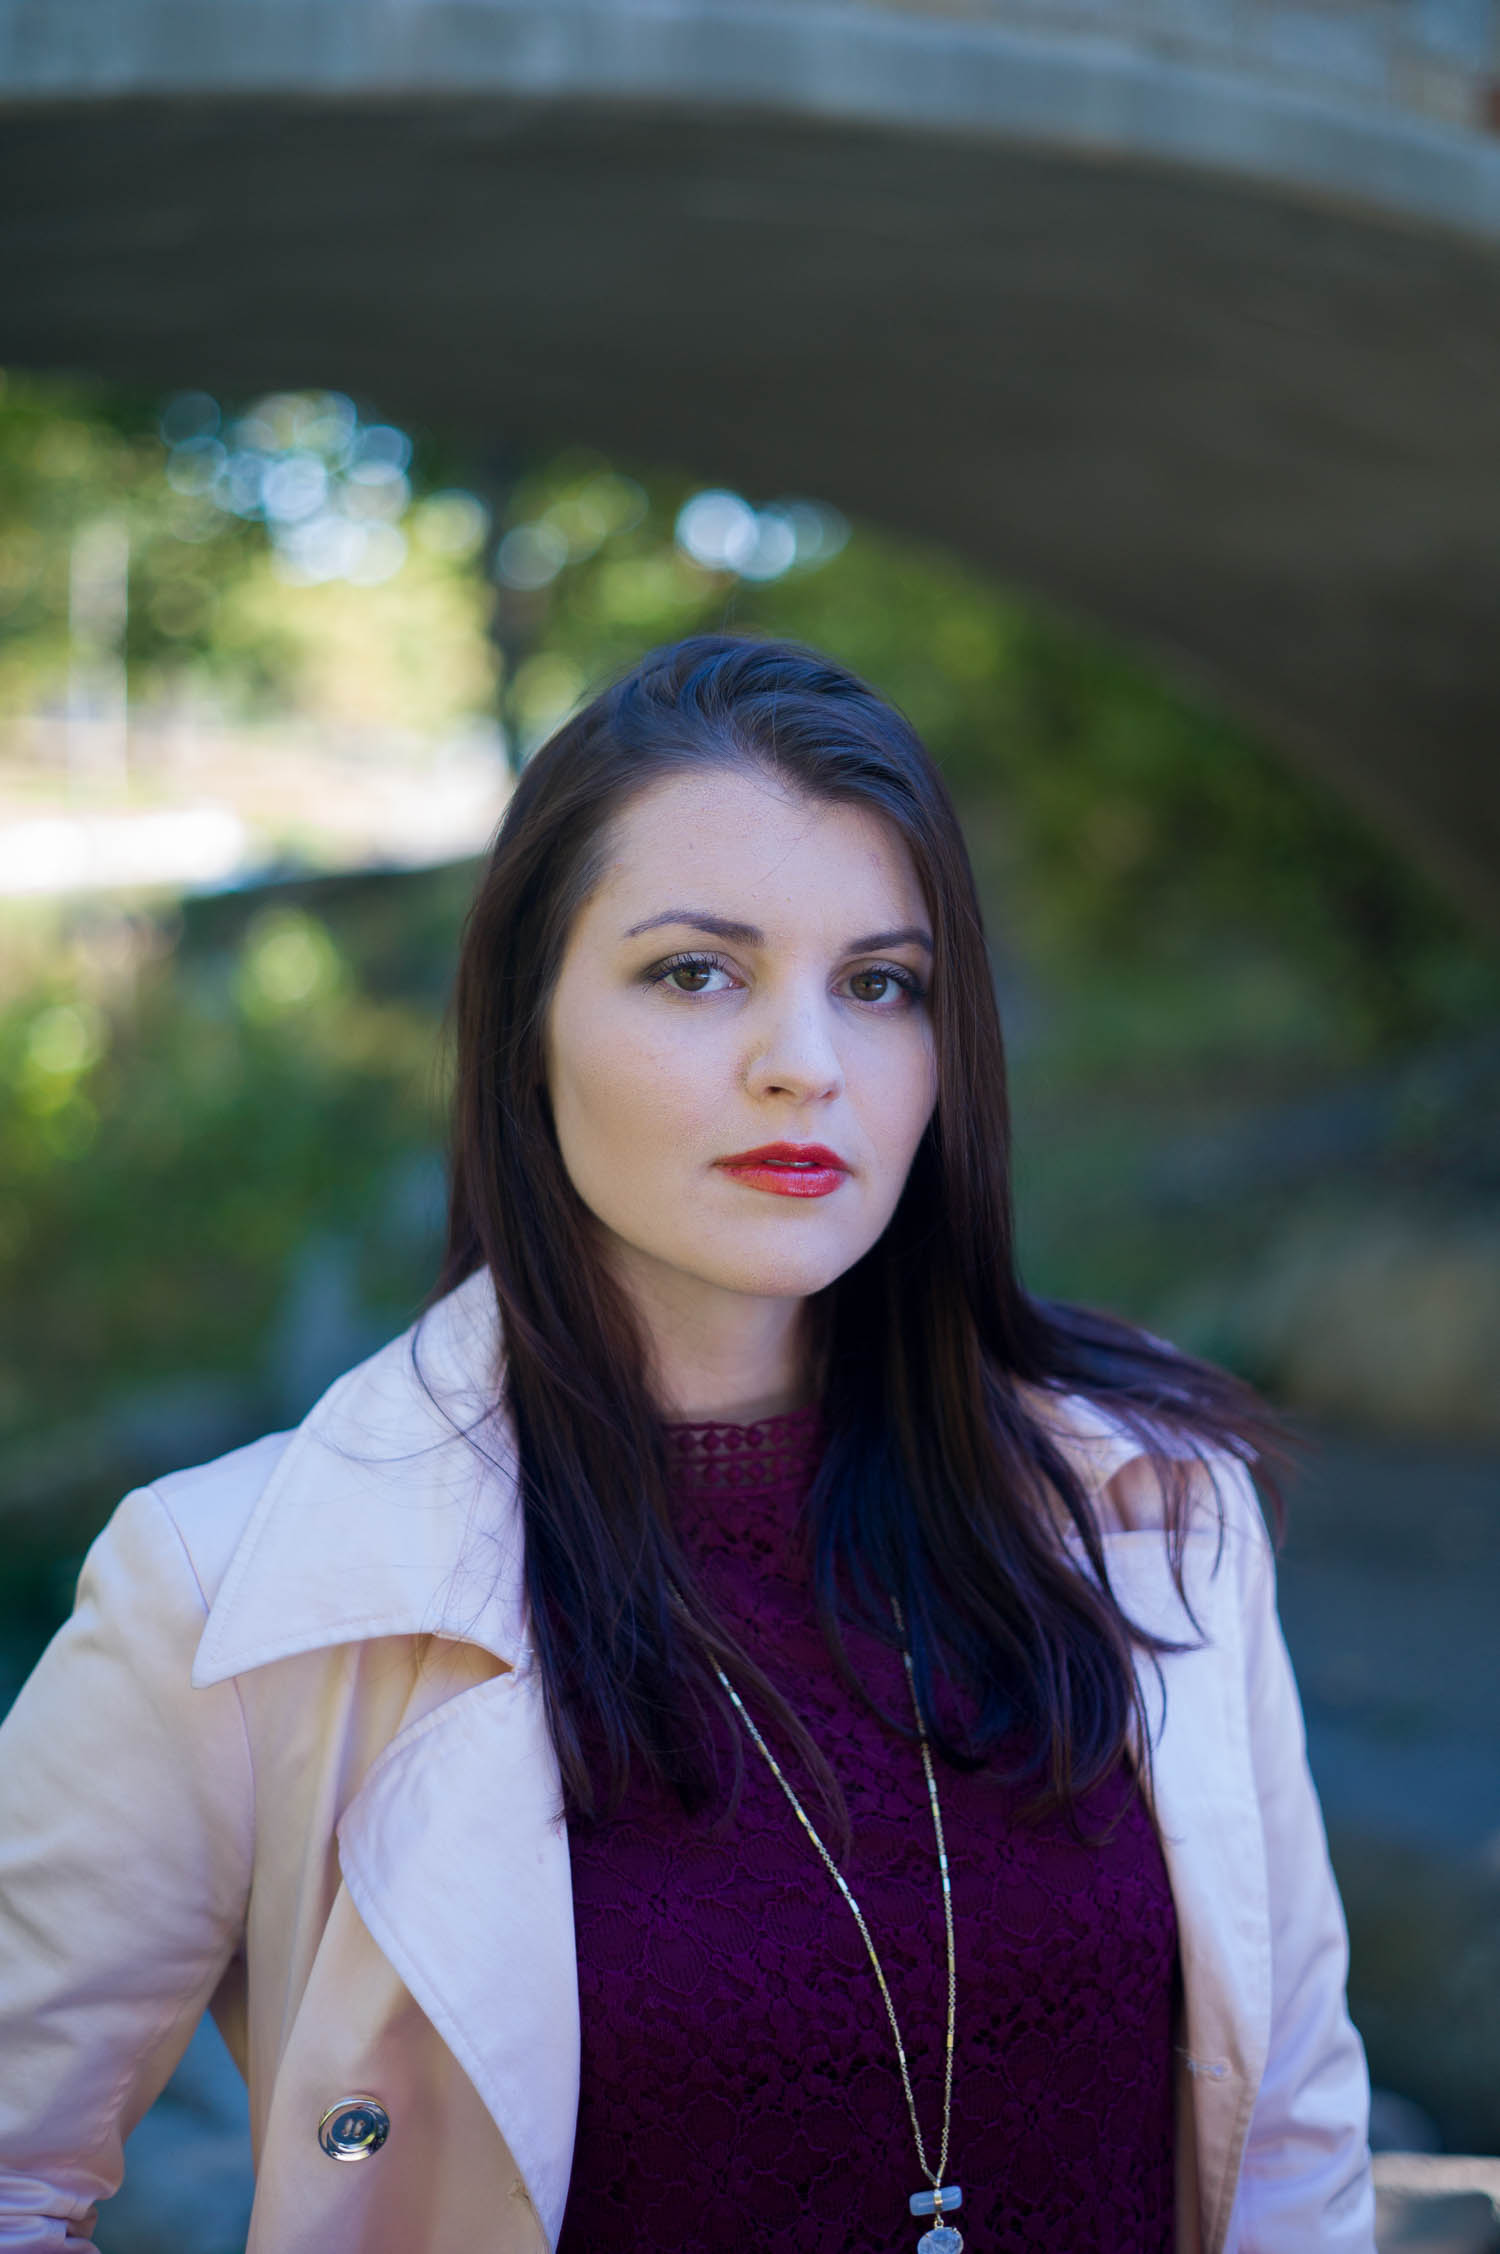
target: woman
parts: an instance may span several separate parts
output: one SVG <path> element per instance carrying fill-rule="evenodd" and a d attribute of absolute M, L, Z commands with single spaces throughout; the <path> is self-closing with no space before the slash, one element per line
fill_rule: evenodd
<path fill-rule="evenodd" d="M 1260 1427 L 1252 1396 L 1123 1324 L 1028 1299 L 1012 1270 L 1001 1049 L 971 874 L 947 793 L 909 726 L 865 686 L 817 656 L 779 644 L 707 636 L 652 654 L 534 756 L 504 820 L 464 941 L 452 1220 L 441 1295 L 413 1331 L 337 1384 L 302 1426 L 129 1497 L 90 1553 L 77 1604 L 1 1735 L 0 2245 L 86 2244 L 129 2132 L 210 2005 L 247 2075 L 258 2172 L 252 2254 L 391 2254 L 821 2246 L 1369 2254 L 1364 2060 L 1343 2008 L 1345 1947 L 1248 1469 Z"/>

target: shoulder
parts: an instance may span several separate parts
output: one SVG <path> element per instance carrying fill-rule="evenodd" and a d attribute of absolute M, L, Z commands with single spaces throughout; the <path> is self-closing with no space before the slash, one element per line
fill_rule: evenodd
<path fill-rule="evenodd" d="M 73 1616 L 74 1629 L 92 1635 L 106 1633 L 165 1663 L 185 1649 L 184 1674 L 231 1559 L 291 1435 L 278 1432 L 243 1446 L 209 1463 L 174 1472 L 127 1492 L 93 1540 L 81 1568 Z"/>
<path fill-rule="evenodd" d="M 151 1609 L 195 1610 L 200 1640 L 191 1673 L 200 1687 L 292 1653 L 396 1633 L 460 1635 L 510 1656 L 520 1601 L 519 1517 L 511 1440 L 498 1410 L 498 1326 L 487 1276 L 468 1282 L 332 1386 L 293 1431 L 271 1434 L 206 1464 L 171 1473 L 125 1499 L 95 1545 L 96 1561 L 119 1600 Z M 471 1541 L 485 1543 L 486 1585 L 477 1598 L 466 1555 Z"/>
<path fill-rule="evenodd" d="M 1158 1532 L 1165 1536 L 1179 1504 L 1183 1531 L 1264 1545 L 1268 1539 L 1249 1463 L 1226 1447 L 1202 1443 L 1167 1425 L 1138 1427 L 1114 1409 L 1086 1395 L 1027 1385 L 1018 1388 L 1028 1413 L 1042 1425 L 1082 1484 L 1105 1536 Z"/>
<path fill-rule="evenodd" d="M 1252 1638 L 1275 1604 L 1274 1550 L 1249 1465 L 1227 1447 L 1206 1446 L 1169 1429 L 1138 1430 L 1087 1397 L 1056 1393 L 1045 1396 L 1040 1410 L 1051 1438 L 1081 1483 L 1099 1535 L 1099 1557 L 1114 1600 L 1135 1630 L 1211 1655 L 1218 1666 L 1235 1653 L 1244 1661 Z M 1057 1508 L 1063 1550 L 1086 1580 L 1099 1577 L 1082 1536 Z"/>
<path fill-rule="evenodd" d="M 204 1464 L 180 1469 L 156 1479 L 144 1492 L 154 1499 L 177 1535 L 207 1604 L 211 1604 L 222 1583 L 231 1558 L 294 1434 L 290 1430 L 267 1435 Z"/>

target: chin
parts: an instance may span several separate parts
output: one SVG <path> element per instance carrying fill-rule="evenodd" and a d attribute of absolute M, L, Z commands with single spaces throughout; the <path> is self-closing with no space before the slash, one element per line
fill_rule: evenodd
<path fill-rule="evenodd" d="M 703 1280 L 725 1290 L 762 1298 L 807 1298 L 823 1290 L 856 1263 L 868 1246 L 807 1247 L 793 1254 L 784 1246 L 768 1252 L 763 1257 L 730 1259 L 696 1266 Z"/>

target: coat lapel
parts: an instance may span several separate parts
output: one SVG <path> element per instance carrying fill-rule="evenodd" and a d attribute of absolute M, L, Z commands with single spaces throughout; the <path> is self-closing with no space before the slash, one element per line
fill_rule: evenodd
<path fill-rule="evenodd" d="M 579 2083 L 579 2018 L 569 1856 L 557 1766 L 545 1720 L 539 1676 L 534 1667 L 497 1676 L 444 1704 L 398 1737 L 376 1764 L 338 1826 L 339 1856 L 345 1883 L 368 1930 L 467 2074 L 507 2142 L 551 2243 L 560 2229 L 570 2173 Z"/>

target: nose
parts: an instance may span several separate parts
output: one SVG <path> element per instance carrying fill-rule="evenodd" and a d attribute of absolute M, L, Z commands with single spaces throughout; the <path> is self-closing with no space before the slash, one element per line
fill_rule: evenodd
<path fill-rule="evenodd" d="M 769 1002 L 763 1015 L 758 1014 L 747 1051 L 746 1090 L 754 1096 L 782 1096 L 798 1102 L 820 1100 L 840 1093 L 844 1085 L 844 1071 L 826 998 L 822 994 L 790 993 Z"/>

